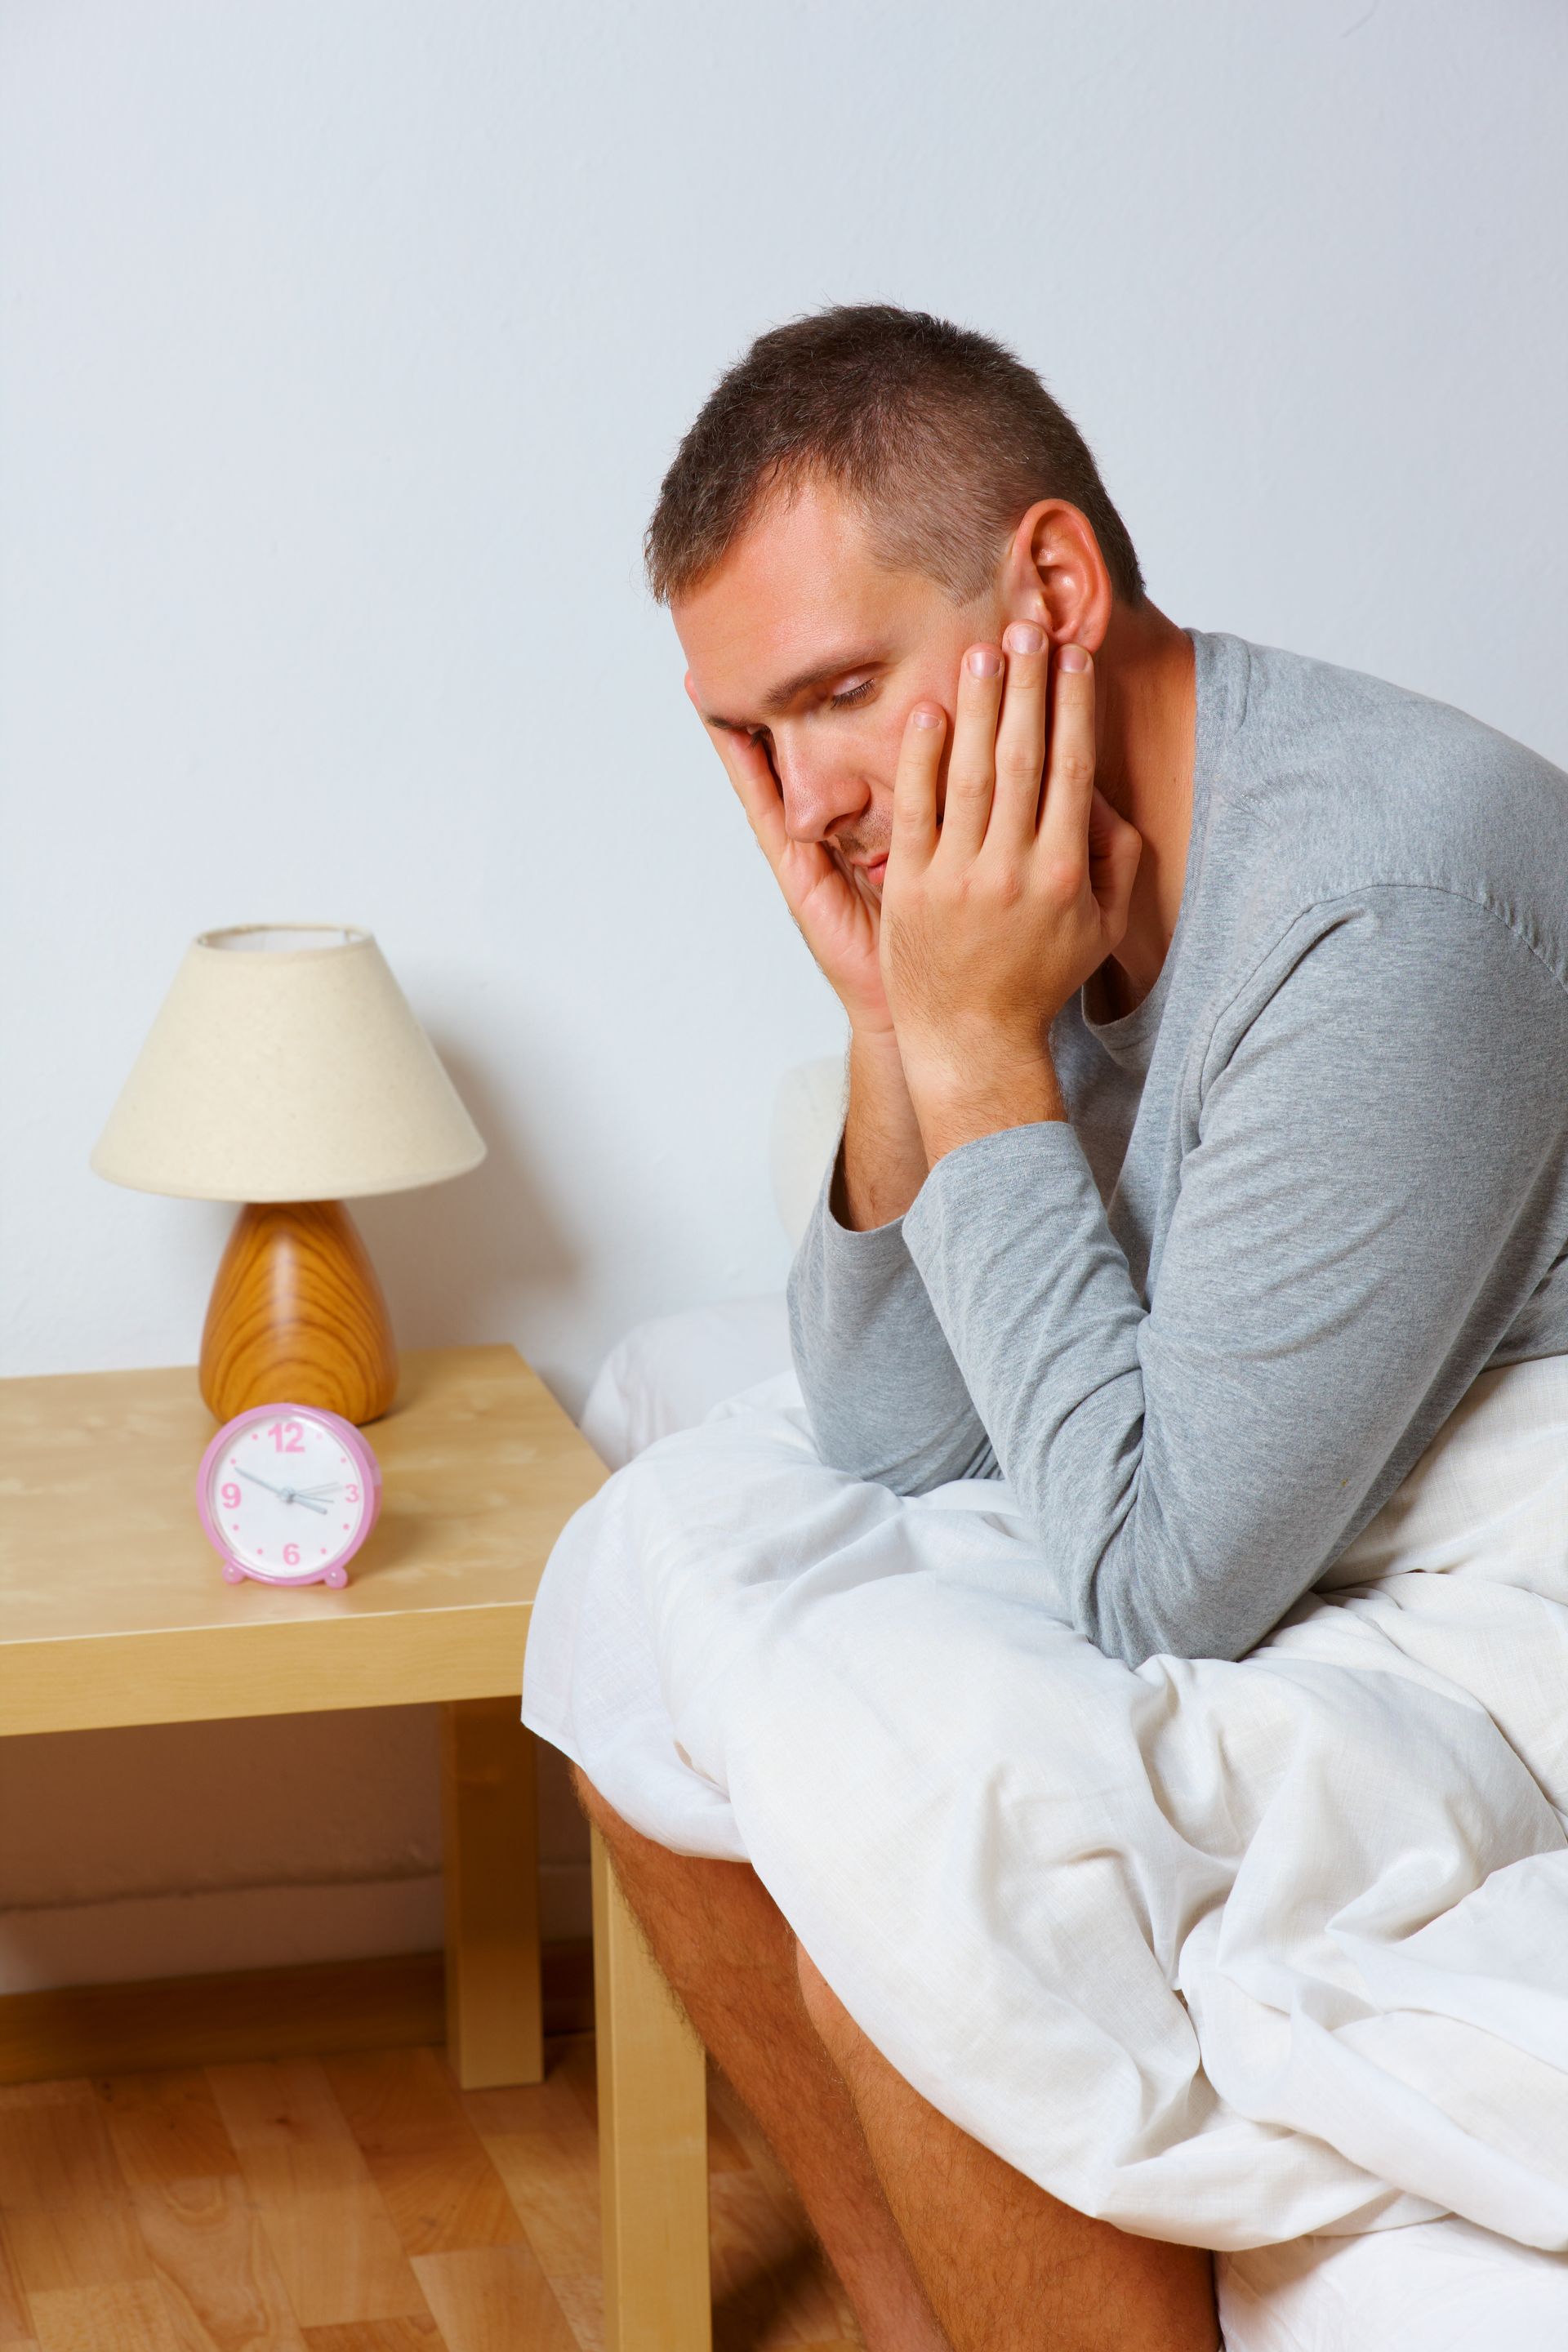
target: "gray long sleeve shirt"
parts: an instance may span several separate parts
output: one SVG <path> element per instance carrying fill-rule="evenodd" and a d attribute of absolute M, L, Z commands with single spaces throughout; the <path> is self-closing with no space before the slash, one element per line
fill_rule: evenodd
<path fill-rule="evenodd" d="M 959 1477 L 1005 1475 L 1039 1544 L 1042 1603 L 1131 1665 L 1156 1653 L 1236 1658 L 1256 1644 L 1343 1550 L 1398 1485 L 1479 1371 L 1519 1359 L 1568 1351 L 1568 776 L 1458 711 L 1371 678 L 1225 635 L 1194 632 L 1197 709 L 1193 823 L 1177 929 L 1153 991 L 1126 1017 L 1096 1024 L 1075 997 L 1050 1031 L 1069 1121 L 1029 1124 L 973 1140 L 938 1160 L 903 1218 L 863 1233 L 838 1224 L 826 1179 L 788 1279 L 792 1351 L 824 1460 L 909 1494 Z"/>

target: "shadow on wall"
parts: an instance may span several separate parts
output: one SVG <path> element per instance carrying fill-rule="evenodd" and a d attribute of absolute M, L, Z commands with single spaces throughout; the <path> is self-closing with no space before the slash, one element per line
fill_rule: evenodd
<path fill-rule="evenodd" d="M 572 1288 L 584 1264 L 481 1063 L 433 1034 L 432 1042 L 489 1148 L 485 1160 L 470 1173 L 448 1183 L 366 1198 L 350 1204 L 383 1281 L 399 1346 L 458 1345 L 506 1338 L 521 1302 Z"/>
<path fill-rule="evenodd" d="M 443 1938 L 437 1707 L 416 1705 L 310 1715 L 26 1735 L 0 1741 L 0 1996 L 64 1985 L 191 1975 L 438 1948 Z M 587 1831 L 558 1751 L 540 1743 L 540 1878 L 542 1933 L 555 1942 L 586 1936 L 590 1918 Z"/>
<path fill-rule="evenodd" d="M 0 1741 L 0 1992 L 434 1948 L 441 1939 L 437 1716 L 434 1707 L 386 1707 L 320 1715 L 30 1734 Z"/>
<path fill-rule="evenodd" d="M 479 1167 L 453 1183 L 356 1201 L 352 1209 L 381 1276 L 399 1346 L 451 1345 L 510 1337 L 521 1306 L 570 1289 L 580 1277 L 584 1264 L 481 1063 L 431 1029 L 432 1042 L 489 1148 Z M 542 1740 L 538 1749 L 542 1925 L 548 1937 L 575 1937 L 588 1932 L 589 1832 L 567 1776 L 566 1759 Z"/>

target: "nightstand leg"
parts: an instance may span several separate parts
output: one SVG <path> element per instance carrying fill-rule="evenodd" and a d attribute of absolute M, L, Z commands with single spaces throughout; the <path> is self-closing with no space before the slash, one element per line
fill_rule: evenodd
<path fill-rule="evenodd" d="M 606 2352 L 709 2352 L 711 2344 L 705 2056 L 703 2047 L 651 1952 L 616 1881 L 605 1843 L 595 1826 L 591 1838 L 595 2021 Z"/>
<path fill-rule="evenodd" d="M 516 1697 L 447 1703 L 443 1708 L 442 1753 L 447 2053 L 454 2073 L 466 2090 L 543 2080 L 534 1736 L 521 1722 Z"/>

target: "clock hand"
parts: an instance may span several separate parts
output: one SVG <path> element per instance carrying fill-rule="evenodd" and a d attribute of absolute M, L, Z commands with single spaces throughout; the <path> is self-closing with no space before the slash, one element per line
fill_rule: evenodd
<path fill-rule="evenodd" d="M 281 1495 L 287 1490 L 235 1463 L 233 1466 L 239 1475 L 260 1485 L 276 1495 Z"/>
<path fill-rule="evenodd" d="M 281 1487 L 238 1465 L 233 1465 L 238 1475 L 261 1485 L 287 1503 L 299 1502 L 324 1516 L 328 1507 L 326 1503 L 313 1499 L 310 1495 L 288 1487 Z"/>

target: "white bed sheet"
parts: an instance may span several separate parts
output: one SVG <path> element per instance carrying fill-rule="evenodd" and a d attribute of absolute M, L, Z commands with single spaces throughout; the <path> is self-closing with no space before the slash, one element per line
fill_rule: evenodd
<path fill-rule="evenodd" d="M 1538 2249 L 1448 2212 L 1342 2234 L 1309 2231 L 1277 2243 L 1233 2248 L 1216 2258 L 1226 2352 L 1455 2352 L 1493 2344 L 1513 2352 L 1568 2352 L 1568 2254 Z M 583 1421 L 603 1457 L 616 1467 L 656 1441 L 700 1422 L 717 1403 L 774 1375 L 773 1395 L 799 1397 L 787 1372 L 787 1329 L 782 1296 L 708 1308 L 639 1327 L 605 1360 Z M 668 1786 L 686 1808 L 691 1851 L 726 1850 L 723 1791 L 704 1787 L 678 1748 Z M 591 1774 L 614 1780 L 614 1768 L 603 1746 L 577 1759 Z M 570 1731 L 558 1714 L 535 1725 L 544 1732 L 575 1753 Z M 647 1770 L 647 1725 L 626 1762 Z"/>

